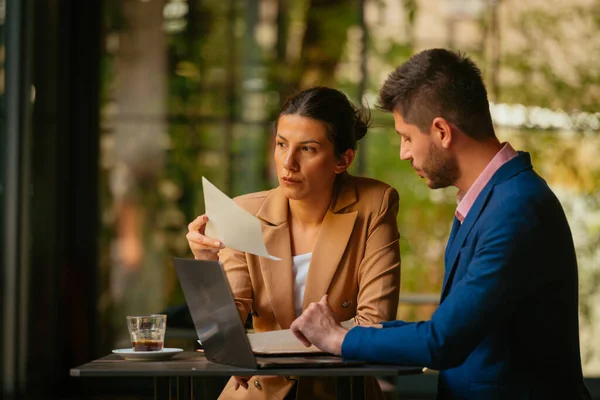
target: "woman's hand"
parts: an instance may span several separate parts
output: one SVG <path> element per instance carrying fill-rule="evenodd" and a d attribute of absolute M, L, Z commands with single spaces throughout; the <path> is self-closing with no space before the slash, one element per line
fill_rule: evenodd
<path fill-rule="evenodd" d="M 186 236 L 190 248 L 195 258 L 199 260 L 218 260 L 218 251 L 224 247 L 221 242 L 213 238 L 208 237 L 204 235 L 206 225 L 208 218 L 205 214 L 200 216 L 199 216 L 188 225 L 188 232 Z"/>

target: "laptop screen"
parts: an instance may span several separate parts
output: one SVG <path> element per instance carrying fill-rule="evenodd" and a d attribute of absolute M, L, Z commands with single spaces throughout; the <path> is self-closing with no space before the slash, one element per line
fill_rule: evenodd
<path fill-rule="evenodd" d="M 174 258 L 175 269 L 191 314 L 198 337 L 202 344 L 207 359 L 214 362 L 248 368 L 257 368 L 257 363 L 249 342 L 226 277 L 219 262 L 179 258 Z"/>

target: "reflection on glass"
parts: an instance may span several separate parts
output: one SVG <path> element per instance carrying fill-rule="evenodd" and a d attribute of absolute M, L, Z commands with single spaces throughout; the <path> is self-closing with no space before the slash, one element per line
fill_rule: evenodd
<path fill-rule="evenodd" d="M 105 2 L 105 50 L 103 58 L 101 200 L 101 309 L 103 345 L 107 351 L 128 340 L 124 315 L 158 312 L 185 303 L 171 264 L 172 256 L 191 257 L 185 238 L 188 222 L 204 211 L 200 179 L 204 175 L 231 196 L 272 187 L 275 183 L 270 166 L 272 123 L 282 101 L 295 89 L 318 84 L 338 87 L 355 100 L 362 92 L 369 107 L 375 105 L 378 87 L 388 73 L 419 48 L 447 45 L 449 40 L 445 24 L 436 23 L 442 16 L 441 3 L 422 12 L 423 1 L 408 2 L 364 0 L 364 21 L 354 0 L 335 0 L 306 7 L 307 1 L 254 0 L 241 2 L 230 0 L 175 0 L 165 1 L 114 0 Z M 535 167 L 559 195 L 571 223 L 579 258 L 582 350 L 585 374 L 600 376 L 600 351 L 595 344 L 593 332 L 600 331 L 600 202 L 599 125 L 593 122 L 575 131 L 548 123 L 541 130 L 524 119 L 519 124 L 497 113 L 496 122 L 500 139 L 510 141 L 516 149 L 532 152 Z M 592 91 L 595 68 L 581 67 L 594 62 L 594 51 L 580 51 L 579 58 L 567 57 L 564 67 L 582 75 L 578 84 L 561 80 L 562 73 L 552 73 L 537 65 L 550 66 L 557 58 L 542 54 L 540 45 L 514 39 L 525 32 L 536 32 L 537 26 L 519 26 L 502 17 L 487 9 L 479 21 L 467 16 L 453 20 L 452 42 L 481 62 L 494 104 L 525 104 L 553 109 L 581 109 L 592 113 L 600 111 L 600 100 Z M 431 191 L 398 156 L 398 145 L 391 117 L 373 110 L 374 127 L 357 155 L 365 166 L 360 172 L 390 183 L 401 192 L 399 219 L 402 257 L 402 294 L 439 294 L 443 278 L 443 254 L 456 202 L 454 189 Z M 569 26 L 586 26 L 593 31 L 569 32 L 570 41 L 556 44 L 565 51 L 597 44 L 599 26 L 575 22 Z M 437 305 L 401 304 L 397 316 L 411 320 L 429 318 Z M 531 24 L 552 12 L 547 5 L 519 8 L 513 2 L 511 12 Z M 580 5 L 591 9 L 568 18 L 588 18 L 597 5 Z M 494 45 L 503 34 L 500 58 Z M 533 76 L 544 84 L 529 84 Z M 577 35 L 597 41 L 577 39 Z M 0 68 L 0 94 L 3 74 Z M 525 18 L 534 12 L 537 18 Z"/>

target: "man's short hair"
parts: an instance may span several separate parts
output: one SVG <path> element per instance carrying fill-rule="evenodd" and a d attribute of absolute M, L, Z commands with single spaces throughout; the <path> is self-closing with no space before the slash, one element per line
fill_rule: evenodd
<path fill-rule="evenodd" d="M 398 111 L 406 122 L 417 126 L 423 132 L 428 132 L 434 118 L 442 117 L 476 140 L 483 140 L 495 136 L 487 96 L 487 92 L 481 76 L 481 71 L 473 61 L 463 54 L 445 49 L 435 48 L 418 53 L 391 73 L 387 78 L 380 91 L 378 108 L 389 112 Z"/>

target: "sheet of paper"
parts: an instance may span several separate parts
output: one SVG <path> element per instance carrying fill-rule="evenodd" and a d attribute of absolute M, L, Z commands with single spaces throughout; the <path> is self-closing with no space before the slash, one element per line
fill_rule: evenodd
<path fill-rule="evenodd" d="M 253 352 L 258 355 L 299 354 L 328 354 L 313 346 L 305 347 L 295 336 L 290 329 L 265 332 L 253 333 L 247 334 Z M 353 319 L 341 322 L 342 326 L 347 329 L 351 329 L 356 326 Z M 202 347 L 201 340 L 197 341 Z"/>
<path fill-rule="evenodd" d="M 310 347 L 305 347 L 295 336 L 290 329 L 247 334 L 252 349 L 255 354 L 273 355 L 278 354 L 326 354 L 314 345 Z"/>
<path fill-rule="evenodd" d="M 206 226 L 205 235 L 219 240 L 226 246 L 233 249 L 264 257 L 275 260 L 280 260 L 282 259 L 269 254 L 265 246 L 262 236 L 262 229 L 260 220 L 243 209 L 204 177 L 202 178 L 205 206 L 205 212 L 209 219 Z"/>

